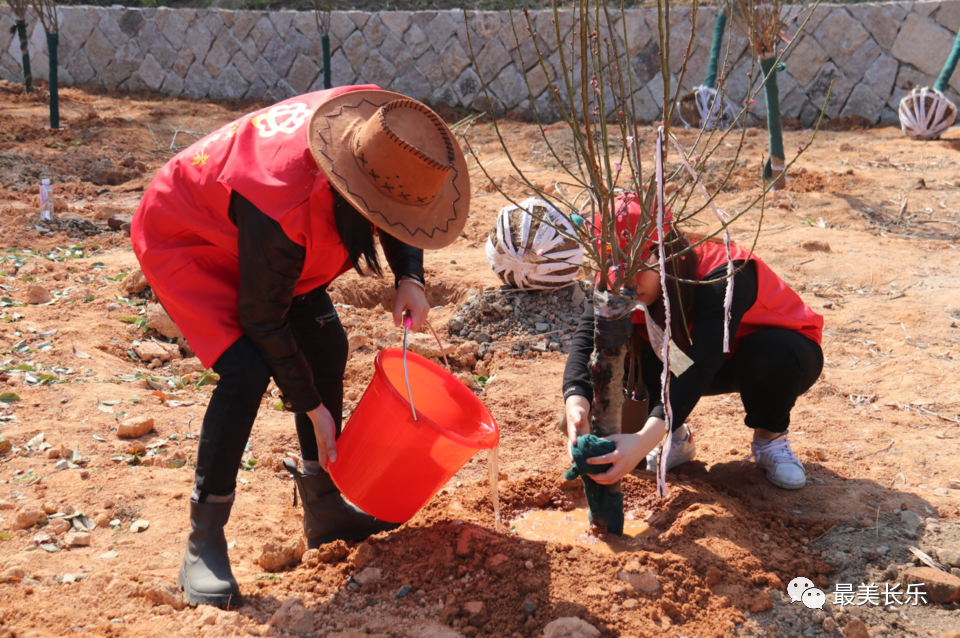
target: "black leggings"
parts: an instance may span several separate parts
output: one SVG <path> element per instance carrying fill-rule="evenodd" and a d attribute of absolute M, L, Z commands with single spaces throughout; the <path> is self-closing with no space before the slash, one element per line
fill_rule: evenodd
<path fill-rule="evenodd" d="M 212 368 L 221 377 L 214 390 L 203 421 L 197 457 L 196 488 L 203 492 L 220 496 L 230 495 L 235 489 L 236 480 L 243 454 L 263 397 L 272 376 L 270 366 L 251 341 L 244 335 L 225 351 Z M 348 339 L 327 291 L 321 288 L 307 294 L 295 297 L 288 314 L 288 319 L 298 346 L 304 353 L 313 372 L 315 386 L 325 407 L 329 410 L 336 424 L 338 437 L 341 430 L 344 373 L 348 356 Z M 303 460 L 317 461 L 319 457 L 316 438 L 310 418 L 304 413 L 297 413 L 294 418 Z"/>
<path fill-rule="evenodd" d="M 745 423 L 748 427 L 777 433 L 786 431 L 790 423 L 790 414 L 798 398 L 816 382 L 823 368 L 823 355 L 820 345 L 796 331 L 779 328 L 767 328 L 746 337 L 739 343 L 734 355 L 725 362 L 707 386 L 704 396 L 739 393 L 746 413 Z M 642 359 L 643 380 L 652 397 L 659 397 L 662 364 L 648 346 Z M 681 426 L 683 422 L 674 422 L 674 429 Z"/>

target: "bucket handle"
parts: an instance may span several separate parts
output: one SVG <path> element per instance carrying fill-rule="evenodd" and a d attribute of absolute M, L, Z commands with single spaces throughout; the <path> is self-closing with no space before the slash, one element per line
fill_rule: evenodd
<path fill-rule="evenodd" d="M 403 348 L 403 360 L 404 372 L 407 390 L 408 400 L 410 404 L 414 421 L 418 420 L 411 391 L 408 371 L 407 366 L 407 341 L 409 329 L 412 325 L 412 316 L 406 315 L 403 323 L 404 327 Z M 424 320 L 426 324 L 430 329 L 436 340 L 444 361 L 444 364 L 448 372 L 451 370 L 441 341 L 429 321 Z"/>

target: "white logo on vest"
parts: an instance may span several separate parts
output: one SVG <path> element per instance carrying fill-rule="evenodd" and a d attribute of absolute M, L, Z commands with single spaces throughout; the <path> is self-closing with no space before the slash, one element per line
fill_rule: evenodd
<path fill-rule="evenodd" d="M 259 131 L 259 135 L 265 138 L 274 136 L 278 133 L 291 134 L 301 127 L 309 118 L 312 112 L 306 103 L 291 103 L 284 105 L 278 105 L 270 109 L 266 114 L 257 116 L 252 119 L 252 123 Z"/>

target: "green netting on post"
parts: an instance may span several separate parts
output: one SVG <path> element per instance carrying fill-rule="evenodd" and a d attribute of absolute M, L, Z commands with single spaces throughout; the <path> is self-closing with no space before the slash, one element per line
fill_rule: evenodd
<path fill-rule="evenodd" d="M 946 90 L 960 58 L 960 32 L 959 30 L 950 54 L 947 59 L 941 72 L 933 88 L 938 91 L 942 92 Z"/>
<path fill-rule="evenodd" d="M 329 35 L 325 33 L 321 35 L 322 63 L 323 83 L 324 89 L 328 89 L 332 88 L 331 57 Z"/>
<path fill-rule="evenodd" d="M 774 179 L 772 163 L 773 158 L 779 160 L 778 164 L 782 165 L 785 155 L 783 143 L 781 117 L 779 102 L 779 93 L 777 81 L 777 72 L 783 65 L 777 65 L 775 56 L 760 61 L 765 81 L 765 93 L 769 139 L 770 143 L 769 150 L 770 155 L 764 167 L 764 178 L 768 180 Z"/>
<path fill-rule="evenodd" d="M 49 93 L 50 123 L 51 129 L 59 129 L 58 67 L 59 21 L 60 17 L 56 0 L 30 0 L 31 5 L 46 34 L 49 64 Z"/>
<path fill-rule="evenodd" d="M 48 49 L 49 63 L 49 95 L 50 125 L 51 129 L 59 129 L 59 123 L 58 69 L 58 49 L 59 33 L 46 33 Z"/>
<path fill-rule="evenodd" d="M 725 13 L 721 12 L 716 17 L 711 48 L 704 85 L 712 88 L 716 88 L 719 60 L 727 17 Z"/>
<path fill-rule="evenodd" d="M 15 26 L 18 36 L 22 59 L 22 64 L 24 79 L 25 92 L 29 93 L 32 92 L 32 72 L 30 62 L 28 47 L 28 43 L 25 20 L 18 19 Z"/>

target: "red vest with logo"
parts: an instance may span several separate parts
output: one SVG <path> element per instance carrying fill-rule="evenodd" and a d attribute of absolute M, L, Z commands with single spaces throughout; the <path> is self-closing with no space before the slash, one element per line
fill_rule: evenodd
<path fill-rule="evenodd" d="M 761 260 L 755 255 L 735 245 L 731 245 L 731 253 L 734 260 L 751 260 L 756 264 L 758 285 L 757 300 L 743 317 L 730 345 L 730 356 L 736 351 L 738 345 L 745 337 L 767 328 L 784 328 L 800 333 L 818 343 L 822 343 L 823 317 L 816 313 Z M 707 240 L 693 249 L 697 256 L 696 280 L 703 281 L 708 274 L 718 268 L 726 265 L 726 252 L 723 244 Z M 638 310 L 633 317 L 634 323 L 644 323 L 644 314 Z"/>
<path fill-rule="evenodd" d="M 133 219 L 131 234 L 133 247 L 147 280 L 203 364 L 209 368 L 243 333 L 238 316 L 239 276 L 237 230 L 228 215 L 231 192 L 235 190 L 277 222 L 289 238 L 306 249 L 305 264 L 294 294 L 303 294 L 328 283 L 349 269 L 348 256 L 338 236 L 333 216 L 333 195 L 325 175 L 319 170 L 307 144 L 307 125 L 314 110 L 329 99 L 350 91 L 378 89 L 370 84 L 314 92 L 294 97 L 241 118 L 204 137 L 176 155 L 154 177 Z"/>

